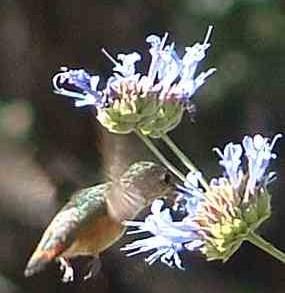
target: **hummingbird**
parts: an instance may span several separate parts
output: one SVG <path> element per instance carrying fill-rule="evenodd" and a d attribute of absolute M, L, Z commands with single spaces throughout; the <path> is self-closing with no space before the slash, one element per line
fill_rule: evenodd
<path fill-rule="evenodd" d="M 60 262 L 61 268 L 64 271 L 63 282 L 73 281 L 73 269 L 69 260 L 77 256 L 93 256 L 98 262 L 96 273 L 100 270 L 100 265 L 99 254 L 108 248 L 121 238 L 126 228 L 122 223 L 125 220 L 130 220 L 135 218 L 139 212 L 150 204 L 155 198 L 162 197 L 168 197 L 175 194 L 176 186 L 174 178 L 167 169 L 155 163 L 146 161 L 143 161 L 132 164 L 118 179 L 114 179 L 109 182 L 96 185 L 76 192 L 55 216 L 45 231 L 37 247 L 29 260 L 24 273 L 26 277 L 30 276 L 43 270 L 47 264 L 54 260 Z M 87 278 L 95 274 L 91 272 L 85 277 Z"/>

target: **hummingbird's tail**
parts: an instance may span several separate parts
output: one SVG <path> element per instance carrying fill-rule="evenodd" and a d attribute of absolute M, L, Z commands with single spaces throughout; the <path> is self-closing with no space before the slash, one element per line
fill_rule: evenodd
<path fill-rule="evenodd" d="M 49 262 L 43 259 L 39 259 L 31 258 L 28 263 L 25 269 L 24 274 L 27 277 L 29 277 L 43 270 L 46 265 Z"/>
<path fill-rule="evenodd" d="M 25 270 L 24 275 L 28 277 L 40 271 L 50 262 L 58 257 L 71 243 L 73 238 L 71 237 L 76 229 L 77 225 L 77 216 L 76 218 L 78 212 L 76 208 L 67 206 L 59 212 L 52 221 L 48 227 L 45 231 L 36 249 L 30 259 Z"/>
<path fill-rule="evenodd" d="M 59 255 L 62 251 L 62 247 L 61 245 L 57 245 L 51 249 L 45 251 L 38 248 L 37 248 L 28 262 L 28 263 L 23 274 L 27 277 L 31 276 L 43 270 L 46 266 L 49 263 Z"/>

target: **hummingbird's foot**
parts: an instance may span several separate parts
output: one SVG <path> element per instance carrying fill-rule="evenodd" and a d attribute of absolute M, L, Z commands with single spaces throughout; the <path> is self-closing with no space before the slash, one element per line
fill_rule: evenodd
<path fill-rule="evenodd" d="M 84 277 L 84 281 L 89 279 L 93 277 L 96 277 L 100 270 L 102 265 L 101 266 L 101 262 L 99 258 L 100 257 L 95 256 L 93 260 L 91 260 L 88 266 L 89 270 L 87 274 Z"/>
<path fill-rule="evenodd" d="M 60 266 L 60 270 L 64 272 L 62 279 L 62 280 L 64 283 L 71 282 L 74 280 L 74 271 L 71 265 L 65 258 L 61 257 L 59 258 Z"/>

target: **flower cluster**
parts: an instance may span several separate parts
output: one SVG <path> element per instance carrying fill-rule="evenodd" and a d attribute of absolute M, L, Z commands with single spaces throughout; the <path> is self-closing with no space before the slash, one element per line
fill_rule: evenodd
<path fill-rule="evenodd" d="M 126 256 L 130 256 L 155 249 L 157 250 L 150 255 L 145 260 L 149 265 L 153 264 L 156 260 L 160 259 L 164 263 L 170 267 L 175 266 L 182 270 L 183 268 L 182 263 L 178 252 L 183 250 L 185 242 L 188 250 L 193 250 L 199 247 L 203 244 L 198 233 L 199 231 L 199 225 L 190 217 L 186 217 L 181 221 L 174 222 L 169 209 L 170 208 L 162 209 L 164 203 L 163 200 L 158 199 L 153 202 L 151 209 L 151 215 L 147 216 L 144 222 L 142 221 L 125 221 L 124 225 L 137 228 L 137 230 L 127 232 L 127 234 L 135 234 L 145 232 L 149 232 L 154 235 L 145 239 L 135 241 L 120 249 L 123 251 L 131 251 Z"/>
<path fill-rule="evenodd" d="M 128 133 L 135 130 L 140 130 L 143 134 L 156 137 L 173 129 L 181 120 L 184 110 L 191 108 L 191 98 L 198 88 L 204 84 L 207 78 L 215 72 L 215 68 L 210 68 L 205 72 L 195 75 L 199 63 L 205 58 L 207 50 L 210 46 L 209 40 L 212 29 L 211 25 L 202 44 L 197 43 L 190 47 L 186 47 L 184 55 L 181 59 L 176 52 L 174 43 L 166 45 L 168 34 L 161 38 L 156 35 L 151 35 L 146 38 L 146 42 L 150 44 L 149 52 L 151 56 L 151 61 L 146 75 L 137 72 L 135 64 L 143 58 L 137 51 L 129 54 L 118 54 L 115 60 L 104 48 L 102 51 L 114 65 L 112 76 L 106 81 L 106 86 L 99 89 L 98 86 L 100 79 L 98 75 L 91 75 L 83 69 L 70 70 L 65 67 L 53 77 L 53 84 L 55 93 L 71 97 L 75 100 L 75 107 L 90 105 L 95 106 L 97 111 L 97 118 L 102 125 L 112 132 L 117 133 Z"/>
<path fill-rule="evenodd" d="M 269 194 L 266 187 L 268 183 L 274 176 L 274 172 L 266 172 L 271 159 L 276 157 L 272 150 L 277 139 L 283 135 L 277 134 L 272 141 L 258 134 L 253 137 L 245 136 L 241 144 L 228 143 L 222 151 L 215 147 L 220 159 L 219 163 L 224 169 L 224 176 L 217 178 L 213 178 L 207 188 L 200 188 L 202 174 L 190 172 L 187 176 L 184 186 L 178 186 L 178 195 L 172 211 L 179 212 L 184 215 L 182 220 L 177 221 L 171 216 L 170 209 L 162 209 L 162 200 L 156 200 L 152 206 L 152 214 L 146 217 L 145 221 L 137 221 L 125 222 L 126 226 L 138 228 L 130 233 L 148 232 L 154 235 L 149 238 L 138 240 L 126 245 L 123 250 L 135 250 L 127 255 L 156 250 L 145 261 L 150 264 L 159 259 L 170 266 L 175 265 L 179 268 L 183 268 L 178 253 L 183 250 L 199 250 L 206 256 L 207 260 L 219 259 L 225 262 L 240 246 L 250 233 L 254 231 L 260 224 L 270 216 L 271 211 Z M 245 170 L 242 165 L 248 166 Z"/>

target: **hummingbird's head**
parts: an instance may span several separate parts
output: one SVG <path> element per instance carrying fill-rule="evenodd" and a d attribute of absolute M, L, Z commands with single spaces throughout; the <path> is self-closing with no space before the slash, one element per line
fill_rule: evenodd
<path fill-rule="evenodd" d="M 174 178 L 167 169 L 155 163 L 146 161 L 142 161 L 133 164 L 121 175 L 119 181 L 113 182 L 112 191 L 107 194 L 107 201 L 108 211 L 112 218 L 119 222 L 132 219 L 145 207 L 151 203 L 155 198 L 162 197 L 175 198 L 177 194 L 176 191 L 176 186 Z"/>
<path fill-rule="evenodd" d="M 133 164 L 129 168 L 121 177 L 121 182 L 128 191 L 132 193 L 136 193 L 142 197 L 148 202 L 153 200 L 158 197 L 161 197 L 174 194 L 176 189 L 176 182 L 174 176 L 164 167 L 155 163 L 146 161 L 142 161 Z"/>

